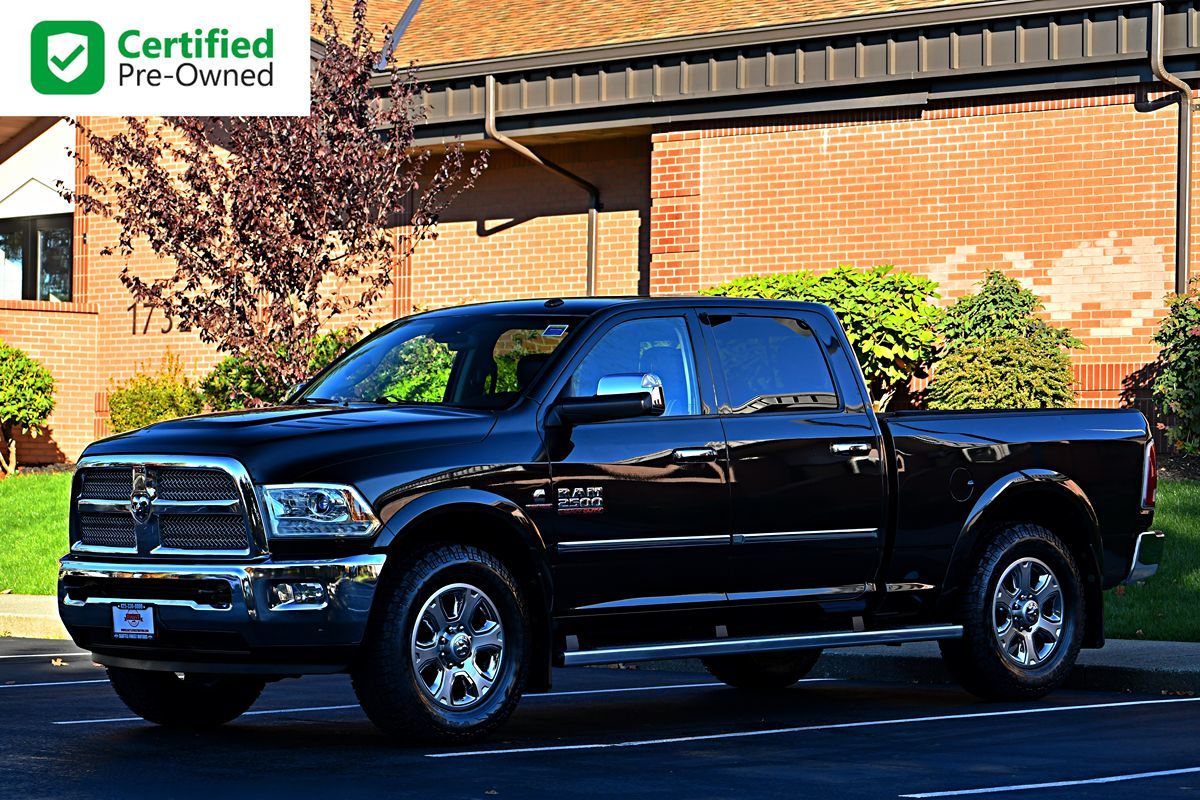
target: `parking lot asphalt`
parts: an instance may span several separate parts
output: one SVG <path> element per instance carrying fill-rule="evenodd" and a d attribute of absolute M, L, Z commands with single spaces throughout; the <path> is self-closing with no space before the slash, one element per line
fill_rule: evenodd
<path fill-rule="evenodd" d="M 346 677 L 311 677 L 271 684 L 251 712 L 222 729 L 200 733 L 168 731 L 133 718 L 107 686 L 104 672 L 67 642 L 0 638 L 0 798 L 378 797 L 481 798 L 583 797 L 790 798 L 1004 797 L 1065 798 L 1189 797 L 1200 789 L 1200 697 L 1062 691 L 1038 702 L 987 704 L 953 688 L 843 680 L 815 680 L 782 692 L 752 693 L 725 688 L 705 674 L 587 668 L 557 670 L 553 693 L 527 696 L 508 725 L 492 738 L 460 747 L 401 747 L 381 737 L 358 708 Z"/>

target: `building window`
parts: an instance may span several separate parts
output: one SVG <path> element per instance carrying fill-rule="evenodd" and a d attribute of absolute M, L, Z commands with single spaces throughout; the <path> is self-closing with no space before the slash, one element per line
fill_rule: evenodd
<path fill-rule="evenodd" d="M 73 215 L 69 214 L 0 219 L 0 300 L 36 300 L 56 302 L 71 302 L 72 296 Z"/>

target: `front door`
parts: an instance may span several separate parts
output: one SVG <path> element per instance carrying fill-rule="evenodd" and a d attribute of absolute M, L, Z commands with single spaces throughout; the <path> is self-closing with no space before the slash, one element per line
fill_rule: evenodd
<path fill-rule="evenodd" d="M 712 384 L 707 369 L 698 369 L 692 338 L 697 318 L 683 314 L 620 319 L 594 334 L 561 381 L 556 397 L 596 395 L 599 380 L 608 375 L 636 373 L 656 375 L 662 382 L 666 403 L 663 415 L 579 425 L 547 431 L 555 510 L 554 519 L 556 608 L 564 614 L 642 611 L 724 602 L 723 581 L 730 540 L 724 438 L 719 418 L 712 414 Z"/>
<path fill-rule="evenodd" d="M 871 590 L 881 557 L 886 510 L 885 476 L 882 470 L 880 432 L 861 388 L 853 353 L 845 353 L 831 323 L 819 314 L 801 311 L 754 311 L 710 309 L 703 317 L 718 394 L 718 408 L 728 441 L 731 475 L 733 541 L 727 590 L 730 601 L 787 602 L 859 597 Z"/>

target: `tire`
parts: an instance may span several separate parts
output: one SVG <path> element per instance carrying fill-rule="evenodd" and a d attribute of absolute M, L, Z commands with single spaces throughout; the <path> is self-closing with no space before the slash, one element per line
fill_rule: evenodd
<path fill-rule="evenodd" d="M 702 663 L 713 676 L 727 685 L 748 690 L 776 690 L 790 687 L 810 672 L 821 655 L 821 649 L 770 653 L 754 653 L 702 658 Z"/>
<path fill-rule="evenodd" d="M 421 553 L 386 577 L 378 590 L 373 622 L 364 643 L 362 656 L 352 673 L 353 688 L 368 718 L 388 735 L 400 741 L 436 743 L 460 742 L 484 736 L 506 721 L 520 700 L 528 671 L 530 629 L 529 616 L 515 577 L 496 556 L 470 545 L 444 545 Z"/>
<path fill-rule="evenodd" d="M 951 675 L 968 691 L 986 700 L 1024 700 L 1040 698 L 1062 685 L 1076 662 L 1085 628 L 1085 610 L 1080 573 L 1072 553 L 1053 532 L 1034 524 L 1009 524 L 997 529 L 981 554 L 972 577 L 961 598 L 957 621 L 964 626 L 963 639 L 940 642 L 941 653 Z"/>
<path fill-rule="evenodd" d="M 216 727 L 237 718 L 253 705 L 265 687 L 265 680 L 247 676 L 233 676 L 167 672 L 108 667 L 107 671 L 112 688 L 131 711 L 150 722 L 167 727 L 197 729 Z"/>

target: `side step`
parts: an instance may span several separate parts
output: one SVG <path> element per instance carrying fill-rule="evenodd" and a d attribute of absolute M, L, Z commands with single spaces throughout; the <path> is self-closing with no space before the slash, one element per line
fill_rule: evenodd
<path fill-rule="evenodd" d="M 879 644 L 888 644 L 962 638 L 963 630 L 962 625 L 935 625 L 892 629 L 888 630 L 829 632 L 770 637 L 728 638 L 701 641 L 613 647 L 590 650 L 577 650 L 564 653 L 563 662 L 565 666 L 576 666 L 747 653 L 842 647 Z"/>

